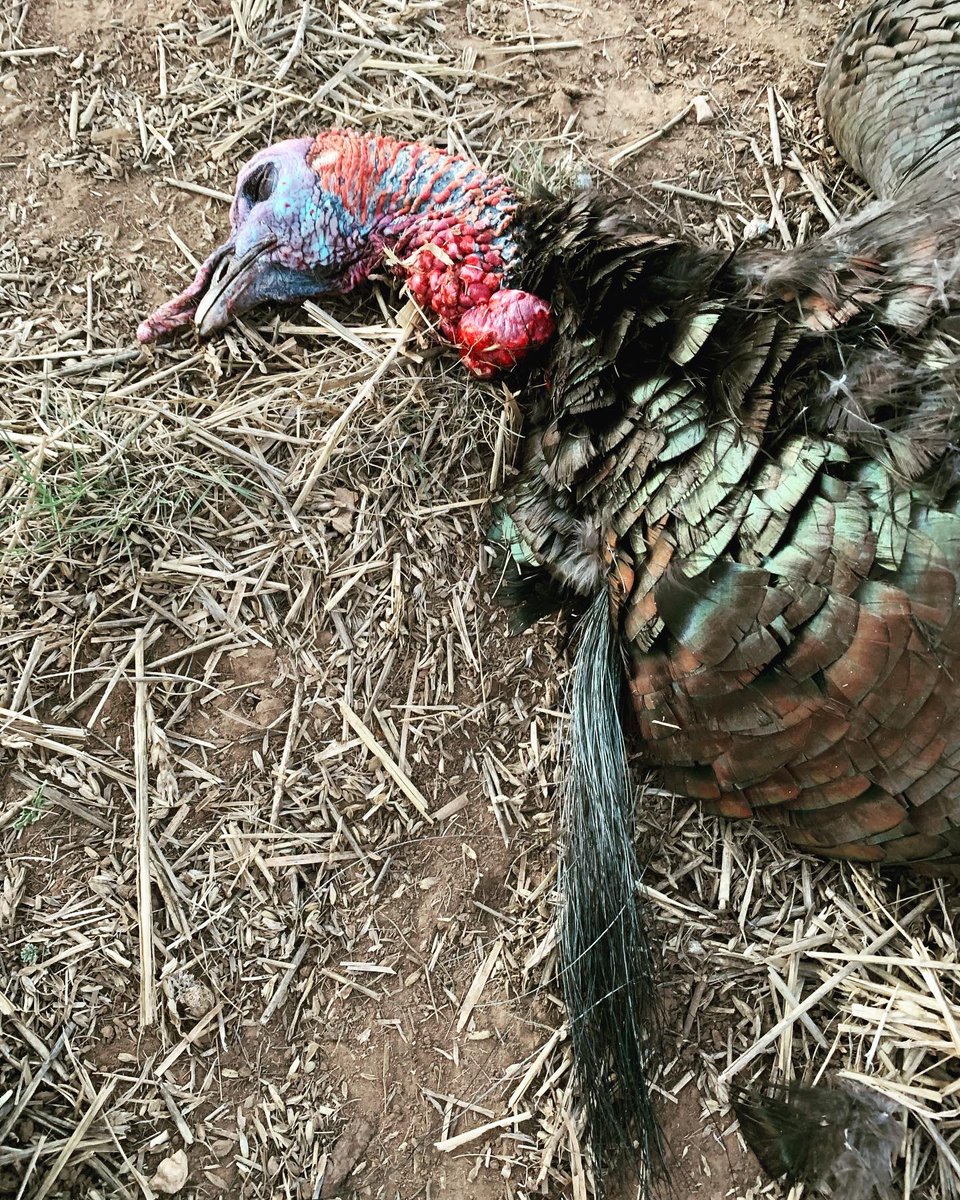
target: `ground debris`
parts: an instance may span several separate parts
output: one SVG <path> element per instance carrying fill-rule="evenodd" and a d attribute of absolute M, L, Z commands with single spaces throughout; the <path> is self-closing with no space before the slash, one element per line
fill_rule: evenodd
<path fill-rule="evenodd" d="M 337 1139 L 330 1150 L 319 1194 L 321 1200 L 336 1200 L 348 1178 L 363 1157 L 376 1129 L 373 1122 L 365 1118 L 357 1118 L 349 1123 Z"/>

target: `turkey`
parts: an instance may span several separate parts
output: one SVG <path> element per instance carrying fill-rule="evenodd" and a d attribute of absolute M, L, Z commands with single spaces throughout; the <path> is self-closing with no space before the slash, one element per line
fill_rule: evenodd
<path fill-rule="evenodd" d="M 192 285 L 140 325 L 141 342 L 190 323 L 205 337 L 262 302 L 346 292 L 384 265 L 396 274 L 471 372 L 484 377 L 513 368 L 522 381 L 525 412 L 521 468 L 497 512 L 493 537 L 502 549 L 503 592 L 523 623 L 558 609 L 580 615 L 566 793 L 561 972 L 578 1077 L 597 1163 L 612 1165 L 636 1146 L 641 1173 L 655 1170 L 661 1148 L 648 1085 L 657 1041 L 655 966 L 637 894 L 642 870 L 632 843 L 632 799 L 620 703 L 627 692 L 636 749 L 667 785 L 719 815 L 774 823 L 798 848 L 834 857 L 948 873 L 960 870 L 960 448 L 958 280 L 960 260 L 960 2 L 878 0 L 849 25 L 830 56 L 818 95 L 831 135 L 878 198 L 815 241 L 790 252 L 704 248 L 646 230 L 613 198 L 525 199 L 465 159 L 422 145 L 339 131 L 279 143 L 255 155 L 241 170 L 231 212 L 232 236 L 205 261 Z"/>

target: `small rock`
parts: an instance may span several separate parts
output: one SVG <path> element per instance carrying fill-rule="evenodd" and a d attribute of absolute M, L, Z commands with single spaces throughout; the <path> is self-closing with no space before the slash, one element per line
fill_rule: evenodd
<path fill-rule="evenodd" d="M 178 1008 L 185 1014 L 194 1019 L 200 1019 L 214 1007 L 215 997 L 210 988 L 187 971 L 180 971 L 172 978 L 173 997 Z"/>
<path fill-rule="evenodd" d="M 710 123 L 715 119 L 713 111 L 706 97 L 701 95 L 694 98 L 693 102 L 696 121 L 698 125 Z"/>
<path fill-rule="evenodd" d="M 576 111 L 569 95 L 562 86 L 558 86 L 551 95 L 550 100 L 550 106 L 556 114 L 563 118 L 567 118 Z"/>
<path fill-rule="evenodd" d="M 374 1132 L 373 1122 L 361 1117 L 348 1124 L 334 1144 L 329 1157 L 319 1193 L 322 1200 L 326 1200 L 337 1196 L 347 1179 L 366 1152 Z"/>
<path fill-rule="evenodd" d="M 161 1161 L 154 1175 L 149 1181 L 150 1185 L 155 1191 L 168 1195 L 173 1195 L 180 1191 L 186 1183 L 188 1177 L 189 1165 L 186 1153 L 182 1149 L 178 1151 Z"/>
<path fill-rule="evenodd" d="M 753 241 L 768 236 L 772 229 L 770 223 L 758 217 L 753 217 L 744 228 L 742 236 L 744 241 Z"/>

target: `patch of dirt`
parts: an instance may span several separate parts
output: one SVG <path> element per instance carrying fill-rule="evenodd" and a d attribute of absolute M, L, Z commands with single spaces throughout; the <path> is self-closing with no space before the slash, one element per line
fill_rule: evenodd
<path fill-rule="evenodd" d="M 182 0 L 55 0 L 55 2 L 32 6 L 31 18 L 26 28 L 28 36 L 75 52 L 89 48 L 109 39 L 111 31 L 155 30 L 172 19 L 183 7 Z"/>
<path fill-rule="evenodd" d="M 675 1186 L 684 1196 L 708 1198 L 742 1195 L 763 1174 L 751 1151 L 746 1150 L 733 1128 L 732 1120 L 721 1123 L 705 1104 L 697 1088 L 691 1084 L 681 1092 L 665 1117 L 664 1126 L 672 1154 L 671 1175 L 676 1181 Z"/>
<path fill-rule="evenodd" d="M 605 0 L 589 5 L 547 4 L 518 7 L 498 0 L 469 0 L 458 35 L 464 50 L 476 53 L 478 66 L 507 72 L 520 95 L 529 99 L 518 111 L 536 137 L 544 130 L 577 138 L 577 150 L 593 167 L 594 183 L 645 185 L 657 180 L 711 194 L 721 187 L 735 195 L 749 179 L 762 188 L 758 158 L 769 155 L 769 89 L 776 89 L 776 113 L 786 138 L 806 140 L 818 126 L 814 95 L 818 73 L 814 63 L 828 48 L 845 18 L 839 6 L 802 0 L 789 6 L 712 0 L 695 4 L 681 0 L 666 7 L 635 0 Z M 526 45 L 544 48 L 527 55 L 518 52 Z M 706 102 L 699 114 L 691 105 L 696 98 Z M 645 144 L 621 158 L 622 152 L 646 140 Z"/>

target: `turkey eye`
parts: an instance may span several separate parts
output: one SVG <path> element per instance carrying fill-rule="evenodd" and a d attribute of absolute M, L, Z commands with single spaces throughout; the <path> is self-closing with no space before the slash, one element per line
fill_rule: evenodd
<path fill-rule="evenodd" d="M 269 199 L 274 190 L 276 182 L 276 169 L 272 163 L 266 163 L 255 168 L 246 178 L 241 189 L 241 194 L 252 206 Z"/>

